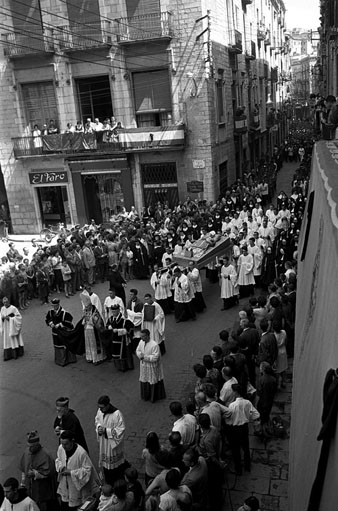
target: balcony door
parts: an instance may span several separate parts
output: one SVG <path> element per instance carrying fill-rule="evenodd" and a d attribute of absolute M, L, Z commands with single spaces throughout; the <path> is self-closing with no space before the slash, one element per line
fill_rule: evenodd
<path fill-rule="evenodd" d="M 27 123 L 32 129 L 36 123 L 41 131 L 45 123 L 48 127 L 50 119 L 55 119 L 55 123 L 58 127 L 58 115 L 56 99 L 53 82 L 38 82 L 36 83 L 22 84 L 21 89 L 26 116 Z"/>
<path fill-rule="evenodd" d="M 94 46 L 102 42 L 101 22 L 100 17 L 99 0 L 66 0 L 67 5 L 68 17 L 73 39 L 73 44 L 77 46 Z"/>
<path fill-rule="evenodd" d="M 87 118 L 91 118 L 93 122 L 94 118 L 99 118 L 102 123 L 108 116 L 109 118 L 113 115 L 110 84 L 108 76 L 103 75 L 99 76 L 76 80 L 80 118 L 85 122 Z"/>

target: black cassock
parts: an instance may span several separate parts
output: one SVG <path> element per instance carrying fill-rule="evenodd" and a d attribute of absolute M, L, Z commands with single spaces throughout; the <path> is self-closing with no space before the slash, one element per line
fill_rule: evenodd
<path fill-rule="evenodd" d="M 134 369 L 134 364 L 132 350 L 132 338 L 134 325 L 130 320 L 126 319 L 120 314 L 115 319 L 112 315 L 107 322 L 107 329 L 110 325 L 112 328 L 106 331 L 110 333 L 109 337 L 111 353 L 115 365 L 118 370 L 123 371 Z M 112 331 L 116 329 L 120 331 L 116 333 Z"/>
<path fill-rule="evenodd" d="M 63 366 L 77 361 L 76 354 L 80 355 L 84 353 L 85 349 L 84 340 L 84 331 L 81 319 L 74 328 L 73 323 L 72 324 L 73 318 L 71 314 L 60 307 L 57 311 L 53 310 L 48 311 L 46 318 L 46 323 L 49 327 L 50 321 L 55 325 L 61 325 L 58 327 L 52 327 L 52 334 L 55 358 L 55 364 Z"/>
<path fill-rule="evenodd" d="M 133 258 L 133 272 L 136 279 L 146 279 L 149 275 L 149 264 L 148 255 L 146 249 L 142 243 L 138 246 L 132 246 Z"/>

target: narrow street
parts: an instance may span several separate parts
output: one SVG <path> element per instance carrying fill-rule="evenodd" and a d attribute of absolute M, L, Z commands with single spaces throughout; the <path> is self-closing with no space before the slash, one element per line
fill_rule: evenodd
<path fill-rule="evenodd" d="M 84 358 L 78 356 L 78 362 L 63 368 L 54 364 L 52 342 L 50 329 L 45 325 L 45 318 L 48 308 L 35 300 L 27 311 L 23 312 L 23 334 L 25 345 L 25 357 L 7 362 L 0 361 L 1 442 L 0 455 L 0 483 L 10 476 L 19 477 L 18 462 L 26 444 L 26 433 L 31 430 L 38 429 L 42 444 L 54 456 L 56 452 L 57 440 L 53 431 L 53 423 L 55 415 L 55 399 L 60 396 L 68 396 L 72 407 L 80 419 L 85 432 L 92 460 L 96 463 L 98 455 L 94 427 L 94 418 L 97 408 L 97 398 L 103 394 L 108 394 L 113 404 L 123 411 L 127 427 L 126 440 L 127 459 L 143 474 L 141 455 L 147 432 L 154 430 L 165 444 L 173 422 L 169 409 L 169 403 L 176 398 L 185 402 L 193 387 L 194 377 L 192 368 L 218 341 L 218 333 L 223 329 L 231 328 L 242 305 L 224 312 L 220 310 L 222 306 L 218 284 L 212 284 L 204 280 L 204 296 L 208 307 L 206 313 L 198 315 L 198 321 L 176 324 L 172 315 L 166 317 L 166 344 L 167 352 L 163 358 L 167 399 L 151 405 L 140 400 L 138 379 L 139 371 L 138 362 L 135 357 L 135 370 L 124 373 L 117 372 L 112 363 L 105 363 L 99 366 L 86 363 Z M 287 511 L 288 457 L 288 439 L 274 439 L 264 443 L 252 434 L 250 441 L 253 462 L 251 473 L 238 477 L 231 473 L 232 465 L 225 472 L 225 509 L 236 510 L 246 497 L 254 493 L 261 501 L 263 511 Z M 277 397 L 273 412 L 274 416 L 279 415 L 286 425 L 290 423 L 292 379 L 292 364 L 290 363 L 287 386 Z M 298 164 L 286 163 L 278 174 L 277 189 L 290 193 L 292 176 Z M 81 308 L 79 295 L 62 300 L 62 305 L 73 314 L 75 323 L 81 317 Z M 141 299 L 146 291 L 151 291 L 148 281 L 131 281 L 126 288 L 137 287 Z M 108 292 L 108 283 L 95 285 L 94 290 L 103 301 Z"/>

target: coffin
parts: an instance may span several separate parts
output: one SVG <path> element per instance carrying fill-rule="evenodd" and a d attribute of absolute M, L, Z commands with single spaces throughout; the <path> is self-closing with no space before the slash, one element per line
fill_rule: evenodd
<path fill-rule="evenodd" d="M 195 242 L 190 250 L 187 250 L 177 255 L 173 254 L 173 262 L 177 263 L 180 266 L 187 267 L 190 261 L 194 261 L 199 269 L 205 266 L 211 262 L 215 262 L 216 258 L 219 258 L 225 255 L 230 256 L 232 247 L 231 242 L 229 238 L 225 239 L 223 237 L 212 246 L 204 240 L 199 240 Z"/>

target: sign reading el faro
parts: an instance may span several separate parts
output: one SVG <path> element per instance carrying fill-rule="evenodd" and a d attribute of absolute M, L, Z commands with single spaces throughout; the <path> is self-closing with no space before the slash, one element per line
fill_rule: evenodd
<path fill-rule="evenodd" d="M 29 179 L 30 183 L 34 185 L 43 184 L 53 184 L 68 183 L 68 176 L 67 171 L 47 171 L 43 172 L 29 172 Z"/>

